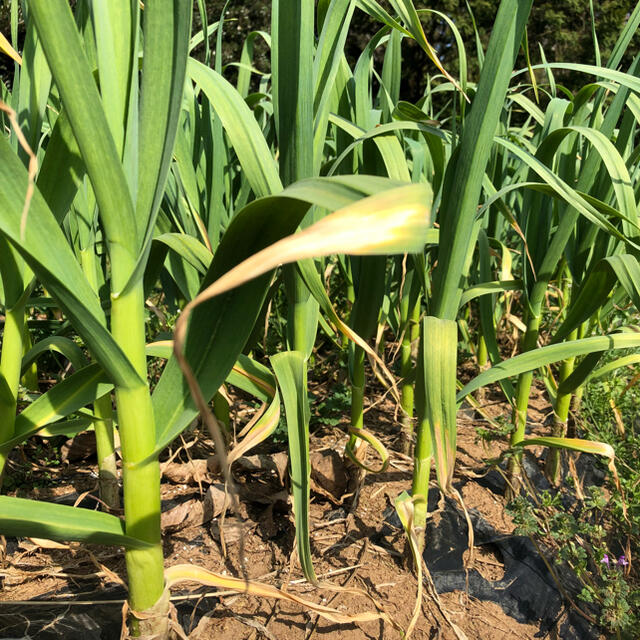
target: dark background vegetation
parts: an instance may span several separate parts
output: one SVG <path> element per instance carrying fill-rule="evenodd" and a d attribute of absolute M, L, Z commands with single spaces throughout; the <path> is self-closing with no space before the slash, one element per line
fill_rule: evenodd
<path fill-rule="evenodd" d="M 594 64 L 595 57 L 588 0 L 535 0 L 528 28 L 528 35 L 532 64 L 540 61 L 539 46 L 543 48 L 548 62 L 566 61 Z M 238 61 L 244 40 L 252 30 L 270 30 L 270 0 L 241 1 L 230 2 L 224 33 L 223 64 Z M 594 0 L 596 30 L 604 64 L 607 59 L 626 18 L 635 5 L 635 0 Z M 470 81 L 477 80 L 478 68 L 473 23 L 465 0 L 415 0 L 417 9 L 432 9 L 444 13 L 453 19 L 461 33 L 467 49 Z M 403 79 L 402 94 L 405 99 L 415 101 L 422 95 L 426 74 L 435 73 L 435 69 L 417 45 L 406 38 L 403 45 Z M 445 66 L 453 75 L 457 75 L 457 53 L 449 30 L 445 22 L 436 15 L 423 14 L 423 23 L 428 39 L 437 50 Z M 354 62 L 370 38 L 381 27 L 360 10 L 355 10 L 346 51 L 350 62 Z M 469 0 L 468 4 L 473 12 L 482 43 L 487 46 L 496 11 L 498 0 Z M 259 39 L 256 48 L 255 66 L 262 71 L 269 71 L 269 56 L 266 48 Z M 10 38 L 10 23 L 9 0 L 0 0 L 2 7 L 0 14 L 0 31 Z M 576 74 L 556 72 L 556 80 L 573 90 L 585 83 Z M 206 0 L 209 22 L 218 21 L 225 0 Z M 0 74 L 5 81 L 9 81 L 13 71 L 13 62 L 0 54 Z M 630 48 L 621 68 L 626 69 L 640 47 L 640 37 L 636 36 L 636 41 Z M 200 22 L 195 2 L 194 20 L 197 28 Z M 233 68 L 229 68 L 226 73 L 233 77 Z M 524 67 L 525 61 L 523 56 L 519 63 Z"/>
<path fill-rule="evenodd" d="M 595 64 L 595 51 L 593 42 L 589 0 L 535 0 L 527 31 L 532 64 L 541 61 L 539 47 L 543 48 L 548 62 L 575 62 Z M 470 81 L 477 81 L 478 73 L 474 26 L 467 6 L 472 10 L 483 46 L 486 50 L 498 4 L 496 0 L 460 0 L 414 0 L 417 9 L 432 9 L 448 15 L 456 24 L 466 45 Z M 231 2 L 226 16 L 232 20 L 224 29 L 224 62 L 238 61 L 245 36 L 252 30 L 269 30 L 271 1 L 257 0 L 249 3 Z M 594 0 L 595 25 L 603 63 L 607 60 L 626 19 L 635 6 L 635 0 Z M 413 41 L 405 39 L 403 46 L 403 76 L 402 95 L 406 99 L 415 101 L 420 98 L 424 89 L 426 74 L 437 72 L 424 53 Z M 448 25 L 438 16 L 426 13 L 422 15 L 425 32 L 447 69 L 456 77 L 458 72 L 457 52 Z M 356 10 L 351 25 L 346 51 L 350 63 L 354 63 L 371 37 L 381 26 L 360 10 Z M 571 89 L 580 88 L 584 83 L 584 78 L 572 73 L 556 72 L 556 79 Z M 224 4 L 224 0 L 207 1 L 209 21 L 218 20 Z M 268 51 L 257 48 L 256 67 L 264 71 L 268 70 Z M 640 49 L 640 35 L 635 40 L 621 67 L 625 70 Z M 525 58 L 521 55 L 520 66 L 525 66 Z M 383 0 L 381 4 L 390 10 L 388 4 Z"/>

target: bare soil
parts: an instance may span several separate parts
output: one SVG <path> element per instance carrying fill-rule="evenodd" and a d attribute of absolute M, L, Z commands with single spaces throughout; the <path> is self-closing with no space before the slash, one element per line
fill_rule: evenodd
<path fill-rule="evenodd" d="M 371 408 L 365 417 L 369 428 L 384 439 L 392 452 L 387 472 L 364 477 L 354 509 L 342 460 L 346 438 L 344 425 L 320 428 L 310 438 L 314 470 L 312 478 L 311 533 L 315 569 L 321 583 L 331 582 L 362 594 L 311 586 L 303 580 L 294 549 L 294 527 L 287 485 L 286 458 L 281 446 L 269 445 L 235 463 L 234 474 L 242 501 L 239 513 L 220 514 L 224 499 L 220 477 L 212 473 L 206 461 L 212 446 L 201 433 L 190 433 L 181 451 L 165 467 L 162 487 L 164 540 L 166 566 L 188 562 L 219 573 L 258 580 L 347 613 L 374 611 L 376 603 L 399 627 L 381 621 L 341 625 L 325 620 L 296 604 L 219 591 L 185 583 L 171 593 L 177 617 L 186 637 L 196 640 L 209 638 L 303 640 L 315 637 L 327 640 L 363 640 L 400 638 L 411 619 L 419 586 L 403 530 L 389 525 L 395 496 L 411 487 L 411 460 L 395 450 L 399 428 L 393 404 L 386 400 Z M 0 566 L 0 638 L 120 638 L 125 568 L 120 550 L 93 546 L 51 545 L 44 541 L 9 539 Z M 522 624 L 506 614 L 497 604 L 472 598 L 462 590 L 438 596 L 425 586 L 413 638 L 449 640 L 527 640 L 562 637 L 541 629 L 538 623 Z M 487 472 L 486 461 L 500 455 L 500 445 L 485 446 L 477 437 L 475 427 L 484 423 L 478 415 L 461 411 L 459 430 L 459 458 L 456 477 L 467 509 L 476 509 L 496 530 L 508 534 L 515 528 L 504 510 L 504 499 L 477 481 Z M 85 462 L 66 459 L 43 488 L 19 489 L 12 493 L 49 500 L 88 501 L 85 491 L 96 493 L 95 467 Z M 504 578 L 503 560 L 489 548 L 477 547 L 473 566 L 489 582 Z M 545 403 L 532 401 L 531 426 L 545 433 Z M 487 398 L 485 415 L 495 417 L 507 409 Z M 30 463 L 24 452 L 12 461 L 14 469 Z M 221 530 L 227 553 L 223 553 Z"/>

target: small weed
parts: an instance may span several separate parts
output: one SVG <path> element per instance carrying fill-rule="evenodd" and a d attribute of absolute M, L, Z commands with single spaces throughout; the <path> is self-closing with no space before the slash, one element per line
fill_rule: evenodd
<path fill-rule="evenodd" d="M 570 567 L 582 585 L 578 599 L 591 605 L 597 612 L 597 620 L 604 630 L 621 639 L 635 640 L 640 623 L 640 580 L 634 563 L 640 544 L 640 437 L 636 432 L 640 419 L 640 392 L 635 385 L 630 385 L 631 376 L 615 375 L 608 379 L 595 381 L 586 388 L 579 423 L 580 437 L 610 443 L 614 448 L 622 493 L 612 484 L 606 487 L 590 486 L 584 488 L 584 499 L 578 501 L 571 476 L 567 477 L 563 490 L 556 492 L 542 491 L 535 501 L 522 495 L 508 505 L 508 511 L 514 520 L 517 534 L 536 537 L 556 551 L 556 562 Z M 615 414 L 616 409 L 624 418 L 625 433 L 621 435 L 619 421 Z"/>
<path fill-rule="evenodd" d="M 640 591 L 627 571 L 629 563 L 615 536 L 607 532 L 616 531 L 611 528 L 610 516 L 604 491 L 598 487 L 590 487 L 585 500 L 570 512 L 563 507 L 560 493 L 541 492 L 538 505 L 522 495 L 508 505 L 507 510 L 514 520 L 517 534 L 536 537 L 543 540 L 556 551 L 555 562 L 570 567 L 581 583 L 580 600 L 590 604 L 598 610 L 597 619 L 602 628 L 620 638 L 636 638 L 633 634 L 640 622 L 636 611 L 640 603 Z M 613 554 L 612 549 L 619 550 Z"/>
<path fill-rule="evenodd" d="M 513 431 L 514 427 L 513 422 L 508 417 L 500 415 L 495 418 L 495 420 L 497 427 L 488 428 L 475 426 L 476 435 L 487 445 L 494 441 L 499 442 L 505 442 Z"/>
<path fill-rule="evenodd" d="M 311 427 L 322 425 L 327 426 L 334 426 L 338 425 L 345 415 L 348 415 L 351 399 L 350 390 L 343 384 L 338 384 L 332 388 L 331 393 L 319 401 L 312 404 L 311 409 Z M 314 400 L 311 396 L 309 400 Z"/>

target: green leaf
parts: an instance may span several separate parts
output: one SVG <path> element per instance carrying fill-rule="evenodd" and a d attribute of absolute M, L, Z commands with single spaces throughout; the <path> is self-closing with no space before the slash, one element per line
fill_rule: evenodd
<path fill-rule="evenodd" d="M 57 352 L 64 356 L 72 365 L 76 370 L 80 369 L 88 364 L 86 358 L 81 348 L 74 342 L 68 338 L 61 336 L 51 336 L 36 343 L 24 356 L 22 360 L 21 371 L 22 374 L 36 361 L 41 354 L 51 351 Z"/>
<path fill-rule="evenodd" d="M 457 428 L 456 419 L 456 395 L 457 325 L 455 321 L 428 316 L 423 319 L 421 337 L 422 343 L 420 351 L 421 360 L 419 369 L 424 376 L 425 402 L 425 418 L 428 422 L 433 448 L 433 454 L 438 484 L 442 491 L 449 493 L 452 489 L 452 483 L 456 453 Z"/>
<path fill-rule="evenodd" d="M 567 71 L 574 71 L 603 78 L 629 88 L 633 91 L 640 92 L 640 79 L 624 72 L 610 68 L 599 66 L 576 63 L 547 63 L 532 66 L 532 70 L 541 69 L 561 69 Z M 526 69 L 518 72 L 515 75 L 528 72 Z"/>
<path fill-rule="evenodd" d="M 72 541 L 113 546 L 122 546 L 128 549 L 144 549 L 153 546 L 148 543 L 126 535 L 123 521 L 115 516 L 92 510 L 13 497 L 0 496 L 0 534 L 7 536 L 32 537 L 63 541 Z"/>
<path fill-rule="evenodd" d="M 330 100 L 340 64 L 344 54 L 344 47 L 355 6 L 355 0 L 333 0 L 328 7 L 322 26 L 313 65 L 313 77 L 315 84 L 313 103 L 314 128 L 313 147 L 315 168 L 317 173 L 320 167 L 325 142 L 330 106 Z"/>
<path fill-rule="evenodd" d="M 479 300 L 480 321 L 482 334 L 491 364 L 495 364 L 499 362 L 501 358 L 498 345 L 494 315 L 495 296 L 483 297 Z M 484 230 L 481 230 L 479 234 L 478 250 L 479 252 L 479 264 L 480 278 L 484 279 L 491 276 L 490 255 L 490 249 L 489 240 Z M 513 386 L 509 380 L 501 381 L 501 387 L 506 397 L 510 402 L 513 400 L 515 392 Z M 510 259 L 510 254 L 506 247 L 502 254 Z M 470 290 L 467 290 L 462 297 L 463 300 Z M 521 281 L 519 286 L 522 287 Z"/>
<path fill-rule="evenodd" d="M 470 245 L 475 244 L 473 220 L 475 216 L 484 175 L 510 78 L 533 0 L 503 0 L 500 4 L 475 97 L 469 113 L 465 121 L 459 147 L 452 157 L 446 174 L 440 216 L 441 228 L 437 267 L 434 274 L 433 295 L 434 316 L 451 319 L 455 318 L 461 293 L 461 279 Z"/>
<path fill-rule="evenodd" d="M 65 111 L 63 110 L 59 115 L 48 143 L 47 147 L 37 179 L 38 188 L 58 222 L 61 224 L 75 197 L 79 185 L 82 181 L 86 171 L 82 157 Z"/>
<path fill-rule="evenodd" d="M 507 281 L 498 281 L 484 282 L 469 288 L 462 294 L 460 301 L 460 308 L 472 300 L 479 297 L 495 293 L 507 291 L 522 291 L 522 280 L 509 280 Z"/>
<path fill-rule="evenodd" d="M 92 415 L 91 417 L 79 418 L 60 421 L 44 427 L 37 432 L 38 436 L 45 438 L 60 436 L 64 436 L 69 439 L 81 432 L 92 429 L 93 425 L 96 420 Z"/>
<path fill-rule="evenodd" d="M 578 388 L 584 384 L 595 375 L 595 369 L 603 354 L 600 350 L 592 353 L 587 354 L 574 369 L 569 376 L 558 385 L 557 394 L 567 395 L 574 392 Z"/>
<path fill-rule="evenodd" d="M 242 438 L 227 455 L 227 462 L 230 467 L 233 462 L 273 434 L 280 422 L 280 397 L 277 392 L 276 379 L 270 370 L 246 355 L 240 355 L 226 381 L 228 383 L 258 398 L 264 403 L 259 412 L 242 431 Z"/>
<path fill-rule="evenodd" d="M 268 368 L 246 355 L 241 354 L 226 380 L 226 382 L 256 397 L 262 401 L 266 402 L 274 398 L 276 393 L 275 385 L 276 381 L 273 374 Z"/>
<path fill-rule="evenodd" d="M 153 229 L 155 216 L 160 205 L 169 168 L 177 129 L 187 65 L 192 8 L 190 3 L 167 0 L 156 0 L 145 7 L 143 14 L 144 42 L 142 80 L 140 89 L 139 144 L 139 177 L 136 208 L 137 224 L 146 223 L 148 235 Z"/>
<path fill-rule="evenodd" d="M 636 364 L 640 362 L 640 354 L 633 354 L 624 356 L 606 364 L 591 372 L 586 381 L 590 382 L 596 379 L 607 375 L 616 369 Z"/>
<path fill-rule="evenodd" d="M 272 33 L 271 62 L 273 99 L 275 122 L 278 139 L 280 176 L 284 185 L 313 176 L 313 98 L 314 0 L 302 0 L 292 3 L 275 0 L 272 4 Z"/>
<path fill-rule="evenodd" d="M 604 258 L 591 271 L 571 302 L 566 318 L 554 335 L 554 342 L 558 342 L 564 338 L 574 329 L 594 314 L 608 299 L 616 282 L 620 283 L 637 310 L 640 310 L 640 265 L 635 256 L 628 254 L 623 254 Z"/>
<path fill-rule="evenodd" d="M 0 444 L 0 449 L 8 450 L 20 443 L 43 428 L 81 409 L 112 390 L 113 385 L 101 367 L 97 364 L 91 364 L 70 376 L 54 386 L 29 405 L 16 417 L 14 437 L 10 441 Z"/>
<path fill-rule="evenodd" d="M 458 86 L 454 78 L 445 69 L 439 59 L 436 50 L 428 41 L 426 37 L 418 14 L 411 0 L 389 0 L 394 9 L 402 19 L 410 33 L 443 75 L 457 87 Z"/>
<path fill-rule="evenodd" d="M 306 179 L 288 188 L 280 195 L 254 201 L 238 212 L 231 222 L 216 252 L 209 271 L 202 284 L 202 291 L 245 259 L 295 231 L 311 204 L 332 208 L 341 208 L 360 199 L 366 194 L 397 185 L 390 181 L 368 176 Z M 271 274 L 267 273 L 199 305 L 192 313 L 186 341 L 185 354 L 205 398 L 211 398 L 227 377 L 252 331 L 267 292 Z M 167 364 L 153 395 L 158 451 L 175 438 L 191 421 L 197 412 L 187 385 L 176 360 L 172 358 Z M 409 185 L 403 197 L 387 195 L 385 206 L 402 210 L 402 204 L 423 206 L 427 186 Z M 419 234 L 409 232 L 400 238 L 382 234 L 379 239 L 387 246 L 379 250 L 386 254 L 394 244 L 401 253 L 412 245 L 415 251 L 423 240 Z M 428 226 L 426 211 L 419 227 Z M 416 220 L 421 217 L 419 209 L 415 209 Z"/>
<path fill-rule="evenodd" d="M 0 136 L 0 233 L 4 234 L 29 265 L 39 280 L 57 301 L 94 356 L 103 366 L 113 380 L 123 387 L 140 385 L 140 379 L 131 364 L 106 328 L 106 320 L 98 296 L 87 280 L 56 220 L 36 187 L 30 204 L 24 237 L 21 236 L 20 223 L 28 182 L 27 172 L 4 136 Z"/>
<path fill-rule="evenodd" d="M 612 446 L 606 443 L 575 438 L 557 437 L 537 437 L 535 438 L 528 438 L 514 445 L 519 447 L 528 446 L 544 446 L 569 450 L 603 456 L 607 458 L 611 461 L 616 457 Z"/>
<path fill-rule="evenodd" d="M 22 64 L 22 58 L 15 50 L 11 45 L 4 35 L 0 32 L 0 52 L 4 53 L 20 64 Z"/>
<path fill-rule="evenodd" d="M 281 392 L 285 408 L 288 437 L 296 534 L 298 553 L 302 570 L 306 579 L 315 584 L 317 580 L 313 565 L 310 543 L 310 480 L 311 466 L 309 456 L 309 427 L 310 413 L 307 395 L 307 368 L 305 355 L 296 351 L 276 354 L 270 358 Z"/>
<path fill-rule="evenodd" d="M 220 120 L 241 164 L 244 174 L 256 196 L 260 197 L 275 194 L 283 190 L 275 163 L 264 137 L 252 112 L 234 87 L 219 74 L 193 59 L 189 59 L 187 70 L 189 76 L 205 93 Z"/>
<path fill-rule="evenodd" d="M 137 199 L 135 219 L 141 244 L 140 255 L 128 282 L 121 290 L 121 295 L 143 275 L 150 249 L 157 216 L 167 180 L 176 136 L 183 94 L 191 29 L 192 3 L 169 0 L 156 0 L 144 9 L 144 52 L 140 98 Z"/>
<path fill-rule="evenodd" d="M 499 380 L 533 370 L 551 363 L 582 355 L 603 351 L 627 348 L 640 346 L 640 334 L 627 332 L 608 335 L 585 338 L 547 346 L 529 351 L 496 365 L 476 377 L 461 389 L 456 397 L 459 403 L 465 396 L 479 388 L 493 383 Z"/>
<path fill-rule="evenodd" d="M 206 399 L 212 397 L 227 377 L 252 331 L 268 289 L 270 274 L 265 275 L 202 305 L 194 310 L 190 322 L 185 350 L 186 356 Z M 215 254 L 208 273 L 202 284 L 203 289 L 248 256 L 294 231 L 308 210 L 309 203 L 282 197 L 260 199 L 249 204 L 233 218 Z M 167 364 L 153 394 L 158 451 L 172 441 L 198 413 L 177 362 L 173 357 Z"/>
<path fill-rule="evenodd" d="M 130 260 L 135 261 L 140 240 L 136 231 L 134 209 L 128 184 L 121 164 L 120 157 L 105 115 L 102 102 L 69 5 L 65 0 L 33 0 L 29 5 L 31 16 L 35 22 L 45 54 L 91 180 L 105 230 L 110 243 L 129 255 Z"/>
<path fill-rule="evenodd" d="M 163 243 L 203 275 L 207 272 L 213 257 L 211 253 L 202 243 L 192 236 L 178 233 L 166 233 L 155 237 L 154 242 Z"/>

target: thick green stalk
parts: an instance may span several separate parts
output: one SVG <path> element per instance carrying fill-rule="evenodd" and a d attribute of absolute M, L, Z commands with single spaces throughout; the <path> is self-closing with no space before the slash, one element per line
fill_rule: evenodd
<path fill-rule="evenodd" d="M 21 383 L 30 391 L 38 391 L 39 388 L 38 383 L 38 373 L 37 362 L 35 362 L 29 366 L 24 373 L 21 379 Z M 28 313 L 25 311 L 23 341 L 23 357 L 33 345 L 27 322 L 28 320 Z"/>
<path fill-rule="evenodd" d="M 344 259 L 344 269 L 343 273 L 346 286 L 346 297 L 349 309 L 352 309 L 355 302 L 355 290 L 353 281 L 353 277 L 350 260 Z M 343 332 L 341 335 L 341 344 L 344 350 L 348 350 L 349 339 Z"/>
<path fill-rule="evenodd" d="M 130 549 L 125 552 L 129 586 L 129 603 L 134 611 L 144 612 L 158 604 L 164 592 L 164 573 L 160 523 L 161 508 L 160 495 L 160 469 L 157 457 L 153 455 L 155 448 L 155 421 L 147 379 L 145 345 L 145 324 L 143 287 L 140 281 L 123 296 L 112 300 L 111 326 L 112 334 L 131 362 L 140 376 L 140 384 L 133 388 L 116 387 L 116 398 L 123 467 L 124 502 L 126 534 L 152 544 L 149 548 L 141 550 Z M 145 624 L 140 623 L 140 632 Z M 150 625 L 157 634 L 157 628 Z"/>
<path fill-rule="evenodd" d="M 555 437 L 566 437 L 569 411 L 573 392 L 560 392 L 560 385 L 573 373 L 575 362 L 575 357 L 563 361 L 560 366 L 558 381 L 559 388 L 556 396 L 554 408 L 554 422 L 551 435 Z M 546 460 L 546 474 L 552 484 L 560 484 L 562 452 L 558 449 L 550 448 Z M 572 277 L 570 270 L 565 263 L 562 290 L 562 297 L 564 305 L 564 317 L 570 305 Z M 567 341 L 572 341 L 578 338 L 578 327 L 567 336 Z"/>
<path fill-rule="evenodd" d="M 572 400 L 571 410 L 576 414 L 581 410 L 582 399 L 584 395 L 584 385 L 579 387 L 575 391 Z M 576 437 L 569 429 L 568 432 L 568 437 Z"/>
<path fill-rule="evenodd" d="M 111 509 L 116 509 L 120 508 L 119 489 L 114 434 L 112 397 L 110 393 L 94 401 L 94 414 L 97 419 L 94 425 L 99 475 L 99 492 L 101 500 Z M 96 258 L 95 248 L 92 243 L 87 249 L 81 250 L 80 255 L 82 269 L 92 287 L 97 293 L 99 289 L 99 284 L 97 278 Z"/>
<path fill-rule="evenodd" d="M 319 305 L 310 293 L 297 270 L 295 265 L 287 265 L 283 268 L 285 285 L 288 300 L 287 335 L 289 350 L 302 352 L 307 359 L 312 351 L 316 336 Z"/>
<path fill-rule="evenodd" d="M 24 323 L 24 302 L 6 310 L 4 328 L 2 339 L 2 351 L 0 357 L 0 443 L 5 442 L 14 435 L 14 430 L 23 351 Z M 8 451 L 2 451 L 0 455 L 0 479 L 6 462 Z"/>
<path fill-rule="evenodd" d="M 101 500 L 111 509 L 118 509 L 120 505 L 119 496 L 119 488 L 114 440 L 113 413 L 111 394 L 109 393 L 97 399 L 94 403 L 94 414 L 97 419 L 94 423 L 99 474 L 99 491 Z"/>
<path fill-rule="evenodd" d="M 514 406 L 512 418 L 514 427 L 510 440 L 511 446 L 518 445 L 525 437 L 529 399 L 533 378 L 533 370 L 519 375 L 516 391 L 516 401 Z M 521 352 L 524 353 L 536 348 L 541 318 L 541 311 L 543 295 L 541 297 L 534 295 L 543 288 L 538 281 L 534 287 L 534 293 L 530 306 L 526 332 L 523 340 Z M 510 495 L 519 492 L 522 452 L 514 454 L 510 460 L 509 469 L 513 491 L 506 492 Z"/>
<path fill-rule="evenodd" d="M 471 110 L 465 118 L 459 145 L 451 156 L 445 178 L 442 204 L 439 212 L 440 234 L 437 265 L 433 277 L 433 297 L 430 307 L 433 317 L 426 318 L 422 323 L 421 346 L 425 363 L 424 375 L 427 395 L 426 410 L 433 443 L 438 483 L 442 491 L 450 493 L 456 450 L 456 402 L 455 398 L 457 343 L 457 326 L 455 321 L 470 260 L 479 232 L 479 226 L 475 221 L 484 176 L 489 159 L 515 60 L 518 53 L 533 0 L 501 0 Z"/>
<path fill-rule="evenodd" d="M 407 455 L 411 453 L 414 430 L 414 384 L 415 380 L 413 359 L 415 347 L 419 338 L 419 326 L 420 304 L 418 299 L 411 310 L 410 307 L 409 293 L 407 291 L 401 302 L 401 322 L 404 329 L 401 348 L 401 375 L 402 379 L 401 392 L 401 406 L 403 411 L 402 420 L 402 432 L 403 436 L 402 447 L 403 452 Z"/>
<path fill-rule="evenodd" d="M 477 362 L 480 373 L 490 368 L 489 356 L 486 341 L 482 332 L 482 327 L 479 327 L 478 334 L 479 332 L 477 343 Z M 486 387 L 482 387 L 477 390 L 475 397 L 476 401 L 481 405 L 485 404 L 486 396 Z"/>
<path fill-rule="evenodd" d="M 477 358 L 479 369 L 482 371 L 486 369 L 489 365 L 488 356 L 488 352 L 486 342 L 482 333 L 480 328 L 477 347 Z"/>
<path fill-rule="evenodd" d="M 285 3 L 277 0 L 272 5 L 272 78 L 275 116 L 278 139 L 280 176 L 285 187 L 299 180 L 313 175 L 313 87 L 314 2 L 310 0 L 297 0 Z M 302 351 L 307 359 L 312 350 L 317 328 L 318 307 L 293 264 L 284 268 L 286 289 L 289 306 L 289 314 L 287 328 L 289 350 Z"/>
<path fill-rule="evenodd" d="M 377 327 L 383 300 L 386 264 L 386 258 L 381 256 L 352 256 L 350 259 L 354 282 L 355 298 L 350 317 L 350 327 L 364 340 L 370 339 L 375 332 Z M 366 383 L 365 368 L 365 355 L 363 349 L 352 343 L 349 350 L 349 373 L 352 390 L 351 421 L 352 427 L 359 429 L 363 427 L 364 396 Z M 351 437 L 351 447 L 355 447 L 356 439 Z"/>
<path fill-rule="evenodd" d="M 423 532 L 426 525 L 427 509 L 427 503 L 432 456 L 432 444 L 431 433 L 428 420 L 424 417 L 417 423 L 417 438 L 414 453 L 414 468 L 412 484 L 412 495 L 419 495 L 424 496 L 425 501 L 417 501 L 415 504 L 414 519 L 414 524 L 419 534 L 418 539 L 424 547 L 424 536 L 420 533 Z"/>
<path fill-rule="evenodd" d="M 424 344 L 420 341 L 416 366 L 415 399 L 417 418 L 416 432 L 417 436 L 414 451 L 414 466 L 412 486 L 412 496 L 421 495 L 427 498 L 428 494 L 429 482 L 433 451 L 432 447 L 431 430 L 427 411 L 426 398 L 427 391 L 424 367 Z M 427 510 L 427 500 L 415 502 L 414 523 L 418 531 L 418 538 L 422 548 L 424 545 L 424 537 L 422 533 L 426 524 Z"/>
<path fill-rule="evenodd" d="M 363 428 L 364 421 L 363 418 L 364 400 L 365 378 L 365 357 L 364 350 L 360 347 L 354 345 L 351 366 L 351 387 L 352 391 L 351 412 L 351 423 L 352 427 L 359 429 Z M 352 445 L 356 445 L 356 439 L 352 435 Z"/>
<path fill-rule="evenodd" d="M 554 422 L 551 435 L 555 437 L 565 437 L 567 433 L 568 418 L 573 392 L 563 393 L 558 392 L 556 399 L 554 410 Z M 553 448 L 549 448 L 546 464 L 546 474 L 552 484 L 559 485 L 561 477 L 561 450 Z M 560 384 L 570 376 L 574 369 L 575 361 L 575 357 L 562 361 L 560 368 L 558 382 Z M 578 330 L 574 329 L 566 340 L 571 341 L 577 339 L 578 334 Z"/>
<path fill-rule="evenodd" d="M 574 414 L 578 414 L 580 411 L 582 399 L 584 394 L 585 385 L 583 384 L 574 390 L 570 409 Z M 591 325 L 591 320 L 587 320 L 578 327 L 577 332 L 576 339 L 582 339 L 589 333 Z M 568 427 L 567 432 L 568 437 L 576 438 L 575 427 L 575 421 L 574 421 L 571 428 Z"/>

